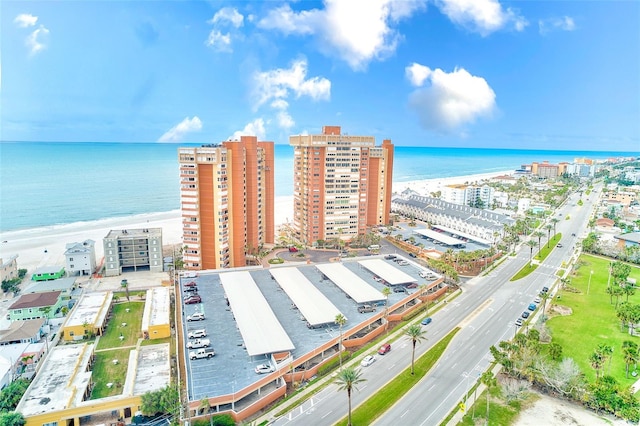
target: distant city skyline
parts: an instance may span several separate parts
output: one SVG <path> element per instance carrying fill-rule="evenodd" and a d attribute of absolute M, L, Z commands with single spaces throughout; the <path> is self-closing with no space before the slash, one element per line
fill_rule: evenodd
<path fill-rule="evenodd" d="M 215 143 L 249 134 L 279 144 L 288 144 L 290 134 L 318 134 L 323 125 L 341 126 L 344 133 L 375 136 L 378 142 L 390 138 L 396 146 L 421 146 L 596 151 L 640 151 L 640 35 L 638 2 L 592 2 L 461 0 L 250 2 L 134 1 L 130 2 L 10 1 L 3 1 L 0 31 L 3 42 L 0 95 L 0 141 L 137 142 Z"/>

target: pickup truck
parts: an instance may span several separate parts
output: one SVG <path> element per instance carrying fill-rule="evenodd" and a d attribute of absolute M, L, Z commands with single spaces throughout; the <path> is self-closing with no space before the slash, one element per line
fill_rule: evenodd
<path fill-rule="evenodd" d="M 211 343 L 209 339 L 195 339 L 197 340 L 189 341 L 187 344 L 187 348 L 192 349 L 196 349 L 200 348 L 209 347 Z"/>
<path fill-rule="evenodd" d="M 189 352 L 189 359 L 192 360 L 206 358 L 211 358 L 215 356 L 215 352 L 213 348 L 202 348 L 195 351 L 193 351 Z"/>
<path fill-rule="evenodd" d="M 370 305 L 363 305 L 358 307 L 358 312 L 360 313 L 375 312 L 376 310 L 376 308 L 374 306 Z"/>

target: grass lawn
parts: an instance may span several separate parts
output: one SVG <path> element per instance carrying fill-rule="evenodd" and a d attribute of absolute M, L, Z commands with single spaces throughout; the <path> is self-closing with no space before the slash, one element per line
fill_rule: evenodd
<path fill-rule="evenodd" d="M 121 394 L 123 389 L 127 371 L 130 349 L 116 349 L 112 350 L 95 353 L 95 360 L 92 373 L 92 380 L 95 385 L 91 395 L 91 399 L 98 399 L 110 396 Z M 107 387 L 107 383 L 112 383 L 111 388 Z M 112 360 L 118 360 L 117 365 Z"/>
<path fill-rule="evenodd" d="M 533 394 L 529 394 L 527 401 L 512 401 L 510 404 L 501 398 L 499 386 L 492 389 L 489 401 L 489 411 L 488 409 L 489 418 L 488 425 L 508 425 L 513 424 L 523 408 L 523 403 L 526 405 L 531 402 L 535 402 L 535 398 Z M 479 419 L 487 419 L 487 402 L 486 397 L 487 389 L 479 395 L 474 405 L 467 408 L 467 412 L 459 424 L 465 426 L 474 426 L 478 424 L 486 424 Z"/>
<path fill-rule="evenodd" d="M 547 257 L 556 246 L 559 241 L 563 238 L 561 233 L 557 233 L 556 235 L 552 236 L 550 240 L 546 243 L 542 245 L 542 246 L 538 252 L 534 257 L 536 259 L 542 261 Z"/>
<path fill-rule="evenodd" d="M 411 369 L 410 365 L 394 379 L 387 384 L 384 388 L 380 389 L 372 396 L 352 411 L 352 424 L 359 425 L 368 425 L 385 412 L 421 380 L 439 359 L 451 340 L 460 329 L 456 327 L 432 348 L 415 361 L 414 365 L 415 375 L 410 374 Z M 347 425 L 347 416 L 337 423 L 337 425 Z M 346 391 L 343 391 L 346 405 Z"/>
<path fill-rule="evenodd" d="M 136 345 L 137 341 L 141 334 L 141 325 L 144 306 L 144 301 L 133 301 L 133 297 L 131 302 L 122 301 L 114 305 L 112 315 L 104 333 L 101 337 L 97 348 L 98 350 L 119 347 Z M 125 327 L 121 327 L 123 323 L 127 323 Z M 125 339 L 120 339 L 121 333 Z"/>
<path fill-rule="evenodd" d="M 609 295 L 606 291 L 608 278 L 608 267 L 610 260 L 583 254 L 579 260 L 580 267 L 575 274 L 570 275 L 570 285 L 576 288 L 579 292 L 561 291 L 559 300 L 555 299 L 552 303 L 572 308 L 572 314 L 565 316 L 553 316 L 547 323 L 552 335 L 553 340 L 562 346 L 564 357 L 573 358 L 591 383 L 595 380 L 595 372 L 589 362 L 589 357 L 601 342 L 610 346 L 614 349 L 611 363 L 607 362 L 603 370 L 605 374 L 612 376 L 622 385 L 630 385 L 638 379 L 631 376 L 625 379 L 625 365 L 621 347 L 623 341 L 630 340 L 640 344 L 640 338 L 628 334 L 627 330 L 620 331 L 620 323 L 615 312 L 615 297 L 611 305 Z M 631 277 L 640 281 L 640 269 L 632 266 Z M 640 304 L 640 293 L 629 297 L 629 303 Z M 626 296 L 622 296 L 619 301 L 626 301 Z"/>

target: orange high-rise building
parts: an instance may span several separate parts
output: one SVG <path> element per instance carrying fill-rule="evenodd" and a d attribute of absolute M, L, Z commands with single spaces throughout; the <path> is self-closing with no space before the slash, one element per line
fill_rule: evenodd
<path fill-rule="evenodd" d="M 368 226 L 388 224 L 391 204 L 394 146 L 390 140 L 384 140 L 381 146 L 375 146 L 375 138 L 371 136 L 358 136 L 342 134 L 340 126 L 324 126 L 321 134 L 290 136 L 290 143 L 294 148 L 294 204 L 293 225 L 298 238 L 306 244 L 310 245 L 320 240 L 327 240 L 337 238 L 348 240 L 365 233 Z"/>
<path fill-rule="evenodd" d="M 183 231 L 183 260 L 185 269 L 195 270 L 245 266 L 247 262 L 247 255 L 256 254 L 264 244 L 273 244 L 275 235 L 274 228 L 274 142 L 258 142 L 255 136 L 242 136 L 239 141 L 227 141 L 220 144 L 189 148 L 179 148 L 180 191 Z"/>

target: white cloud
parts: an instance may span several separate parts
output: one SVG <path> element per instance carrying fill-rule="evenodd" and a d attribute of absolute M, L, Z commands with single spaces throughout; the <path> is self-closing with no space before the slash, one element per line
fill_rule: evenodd
<path fill-rule="evenodd" d="M 209 34 L 206 45 L 219 52 L 232 52 L 231 41 L 231 37 L 229 33 L 223 35 L 219 30 L 213 29 Z"/>
<path fill-rule="evenodd" d="M 517 31 L 523 31 L 528 24 L 528 21 L 514 10 L 510 8 L 504 9 L 497 0 L 436 0 L 435 4 L 450 20 L 456 24 L 485 36 L 510 25 Z"/>
<path fill-rule="evenodd" d="M 29 49 L 31 56 L 42 50 L 46 48 L 46 41 L 50 31 L 41 24 L 40 27 L 32 32 L 26 39 L 25 43 Z"/>
<path fill-rule="evenodd" d="M 183 121 L 178 124 L 162 135 L 158 140 L 158 142 L 178 142 L 182 141 L 185 136 L 189 133 L 199 131 L 202 129 L 202 123 L 199 117 L 195 116 L 192 118 L 186 117 Z"/>
<path fill-rule="evenodd" d="M 315 100 L 326 100 L 330 99 L 331 82 L 327 79 L 323 77 L 312 77 L 307 79 L 307 60 L 301 59 L 293 62 L 289 69 L 276 69 L 269 71 L 254 73 L 254 92 L 256 99 L 257 108 L 268 101 L 286 98 L 292 93 L 297 99 L 305 95 Z"/>
<path fill-rule="evenodd" d="M 288 130 L 292 128 L 295 124 L 295 122 L 291 116 L 287 111 L 281 111 L 277 113 L 278 126 L 284 130 Z"/>
<path fill-rule="evenodd" d="M 226 7 L 219 10 L 207 23 L 211 24 L 215 27 L 211 30 L 205 43 L 207 46 L 218 52 L 232 52 L 232 36 L 231 32 L 224 33 L 220 31 L 220 27 L 228 27 L 229 24 L 236 29 L 242 26 L 244 18 L 235 8 Z"/>
<path fill-rule="evenodd" d="M 570 31 L 575 31 L 576 27 L 575 21 L 570 16 L 565 16 L 561 18 L 551 18 L 538 21 L 539 27 L 539 32 L 543 35 L 555 30 Z"/>
<path fill-rule="evenodd" d="M 408 0 L 404 1 L 382 0 L 324 0 L 324 9 L 303 10 L 299 12 L 293 11 L 288 4 L 273 9 L 256 24 L 261 28 L 277 30 L 287 35 L 315 35 L 318 39 L 318 44 L 325 54 L 330 55 L 336 54 L 354 70 L 363 70 L 371 60 L 383 60 L 394 52 L 401 36 L 391 25 L 402 19 L 410 17 L 415 12 L 424 8 L 427 0 Z"/>
<path fill-rule="evenodd" d="M 495 94 L 484 78 L 472 75 L 464 69 L 456 68 L 452 73 L 447 73 L 439 69 L 432 70 L 428 68 L 427 77 L 423 82 L 429 82 L 426 86 L 415 90 L 409 97 L 409 105 L 418 115 L 420 123 L 424 128 L 440 132 L 450 132 L 481 117 L 490 116 L 496 108 L 495 99 Z"/>
<path fill-rule="evenodd" d="M 256 136 L 259 141 L 264 141 L 266 138 L 265 123 L 262 118 L 259 118 L 245 125 L 245 127 L 241 130 L 235 131 L 232 136 L 229 137 L 229 140 L 240 140 L 240 136 Z"/>
<path fill-rule="evenodd" d="M 38 17 L 30 14 L 20 14 L 14 19 L 14 23 L 16 23 L 19 27 L 23 28 L 30 27 L 35 25 L 38 19 Z"/>
<path fill-rule="evenodd" d="M 405 68 L 405 73 L 412 85 L 418 87 L 423 85 L 424 81 L 428 78 L 431 73 L 431 71 L 429 67 L 417 63 L 413 63 Z"/>
<path fill-rule="evenodd" d="M 240 14 L 236 8 L 226 7 L 219 10 L 208 23 L 215 24 L 219 23 L 223 24 L 227 22 L 234 26 L 236 28 L 242 27 L 244 18 L 242 14 Z"/>

